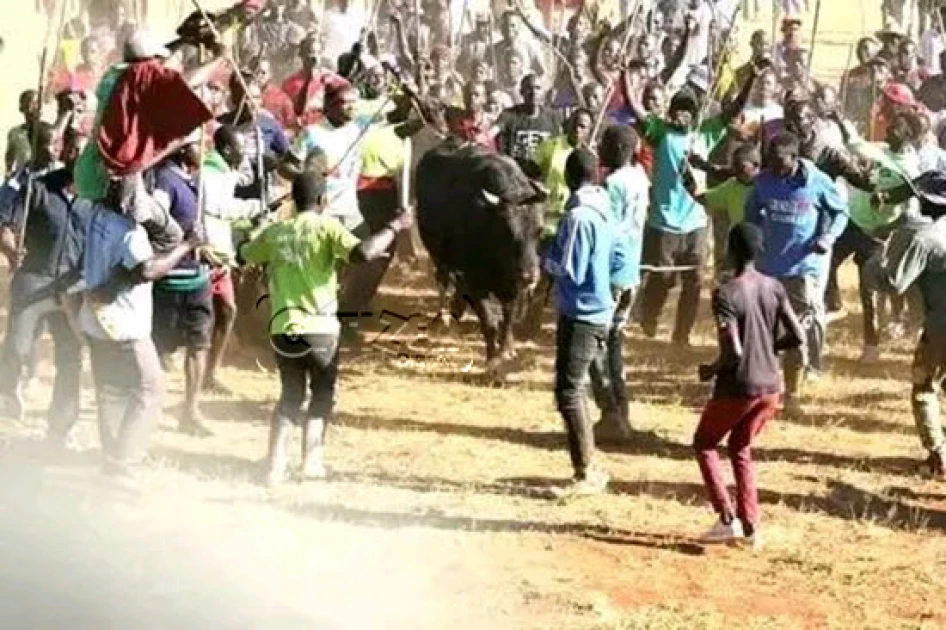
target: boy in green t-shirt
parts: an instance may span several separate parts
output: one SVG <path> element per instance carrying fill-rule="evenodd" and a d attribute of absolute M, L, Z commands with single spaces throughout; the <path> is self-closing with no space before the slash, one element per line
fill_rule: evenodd
<path fill-rule="evenodd" d="M 303 425 L 303 479 L 317 479 L 326 477 L 323 455 L 324 434 L 333 409 L 338 367 L 338 346 L 340 326 L 337 316 L 338 263 L 362 263 L 384 256 L 398 233 L 411 225 L 411 214 L 401 214 L 370 238 L 360 241 L 336 219 L 323 214 L 326 198 L 326 183 L 324 175 L 306 170 L 292 182 L 292 195 L 298 214 L 290 220 L 270 225 L 238 250 L 246 263 L 268 266 L 271 312 L 270 333 L 281 381 L 281 394 L 272 421 L 269 446 L 267 481 L 272 485 L 284 480 L 288 463 L 287 448 L 292 425 Z M 308 389 L 311 393 L 308 409 L 303 417 L 302 408 Z"/>
<path fill-rule="evenodd" d="M 754 144 L 745 144 L 735 149 L 732 159 L 732 176 L 717 186 L 708 190 L 697 199 L 705 206 L 712 221 L 714 257 L 714 268 L 717 281 L 722 283 L 730 270 L 726 250 L 729 231 L 735 226 L 743 222 L 746 202 L 752 190 L 755 177 L 759 171 L 761 160 L 758 150 Z"/>

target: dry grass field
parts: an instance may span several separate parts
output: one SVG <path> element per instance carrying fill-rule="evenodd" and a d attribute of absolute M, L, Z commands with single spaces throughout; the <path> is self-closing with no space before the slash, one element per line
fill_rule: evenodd
<path fill-rule="evenodd" d="M 222 376 L 235 396 L 207 398 L 203 408 L 216 437 L 201 441 L 175 434 L 173 414 L 182 397 L 181 373 L 171 374 L 165 419 L 153 435 L 153 465 L 139 494 L 111 487 L 99 480 L 91 387 L 86 388 L 79 440 L 89 449 L 68 461 L 48 461 L 37 450 L 52 372 L 46 362 L 29 394 L 29 412 L 23 425 L 0 425 L 0 623 L 1 627 L 154 628 L 535 628 L 540 629 L 945 628 L 946 486 L 921 479 L 914 470 L 921 453 L 908 408 L 910 340 L 886 343 L 882 363 L 859 365 L 859 318 L 855 315 L 831 328 L 831 373 L 812 387 L 804 419 L 780 418 L 765 429 L 756 452 L 767 548 L 761 552 L 702 546 L 692 538 L 712 522 L 688 443 L 708 389 L 696 381 L 696 364 L 712 357 L 714 343 L 704 318 L 691 352 L 672 352 L 665 341 L 647 341 L 632 329 L 626 344 L 633 418 L 639 431 L 630 445 L 603 453 L 613 481 L 609 495 L 561 506 L 546 499 L 549 490 L 570 475 L 562 428 L 551 396 L 552 332 L 550 320 L 538 341 L 521 348 L 519 368 L 501 388 L 482 383 L 481 341 L 469 321 L 458 332 L 413 345 L 415 358 L 397 358 L 394 342 L 419 336 L 413 325 L 344 356 L 337 421 L 330 433 L 330 482 L 266 489 L 257 483 L 277 381 L 266 360 L 240 350 Z M 436 296 L 426 270 L 398 269 L 389 276 L 378 305 L 405 315 L 432 312 Z M 861 29 L 855 4 L 827 0 L 821 72 L 831 74 L 844 66 L 838 55 Z M 1 74 L 5 107 L 10 103 L 10 74 Z M 851 275 L 845 274 L 848 303 L 854 304 Z"/>

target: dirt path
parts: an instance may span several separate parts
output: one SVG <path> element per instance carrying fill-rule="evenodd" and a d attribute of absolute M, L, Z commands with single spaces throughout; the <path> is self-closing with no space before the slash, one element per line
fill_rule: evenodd
<path fill-rule="evenodd" d="M 763 554 L 697 545 L 690 539 L 711 521 L 688 445 L 697 410 L 708 392 L 694 377 L 694 365 L 713 354 L 708 329 L 698 330 L 696 350 L 681 355 L 632 333 L 628 343 L 633 416 L 641 432 L 632 444 L 604 455 L 614 479 L 610 495 L 562 507 L 543 497 L 569 474 L 562 433 L 551 395 L 551 329 L 534 345 L 523 348 L 522 364 L 504 388 L 481 384 L 480 342 L 475 333 L 435 340 L 431 360 L 398 360 L 374 348 L 345 358 L 338 423 L 331 431 L 331 482 L 266 490 L 256 483 L 277 379 L 245 355 L 223 374 L 235 396 L 207 399 L 204 410 L 217 436 L 202 442 L 174 434 L 173 406 L 182 398 L 180 375 L 172 377 L 166 417 L 154 438 L 154 466 L 139 495 L 106 485 L 98 477 L 96 450 L 64 460 L 47 458 L 38 448 L 51 375 L 46 367 L 30 394 L 29 413 L 23 425 L 0 424 L 0 627 L 426 628 L 623 628 L 944 628 L 946 489 L 913 474 L 919 451 L 907 399 L 909 342 L 892 343 L 879 365 L 866 368 L 856 363 L 858 325 L 853 317 L 832 331 L 832 374 L 812 389 L 814 401 L 805 420 L 780 420 L 767 429 L 757 450 L 767 546 Z M 815 58 L 823 74 L 837 72 L 852 34 L 855 6 L 826 1 L 825 47 Z M 433 305 L 426 276 L 392 276 L 380 306 L 426 313 Z M 87 387 L 80 439 L 95 449 L 91 393 Z M 12 87 L 24 84 L 14 73 L 0 76 L 4 108 Z"/>

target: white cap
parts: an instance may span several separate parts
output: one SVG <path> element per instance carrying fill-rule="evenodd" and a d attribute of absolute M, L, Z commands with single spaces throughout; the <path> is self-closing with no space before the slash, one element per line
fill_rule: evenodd
<path fill-rule="evenodd" d="M 702 65 L 698 65 L 692 67 L 686 78 L 687 82 L 697 87 L 704 92 L 708 92 L 711 84 L 710 70 L 706 66 Z"/>
<path fill-rule="evenodd" d="M 138 29 L 131 36 L 125 44 L 123 54 L 125 61 L 140 61 L 155 58 L 169 58 L 171 54 L 170 50 L 160 42 L 151 32 L 144 29 Z"/>
<path fill-rule="evenodd" d="M 364 68 L 364 70 L 368 72 L 381 69 L 381 63 L 379 59 L 372 55 L 368 54 L 362 54 L 360 58 Z"/>

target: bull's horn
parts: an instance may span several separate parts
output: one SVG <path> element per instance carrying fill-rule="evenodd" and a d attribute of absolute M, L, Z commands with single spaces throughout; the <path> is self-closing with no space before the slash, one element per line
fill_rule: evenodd
<path fill-rule="evenodd" d="M 483 189 L 482 194 L 483 198 L 488 205 L 493 206 L 497 206 L 501 205 L 501 198 L 493 193 L 487 190 Z"/>

